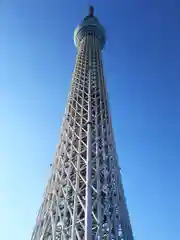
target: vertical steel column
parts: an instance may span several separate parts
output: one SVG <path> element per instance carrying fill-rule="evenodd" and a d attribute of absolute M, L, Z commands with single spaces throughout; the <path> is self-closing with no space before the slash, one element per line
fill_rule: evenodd
<path fill-rule="evenodd" d="M 92 132 L 92 116 L 91 109 L 92 111 L 91 100 L 91 76 L 92 66 L 91 61 L 92 61 L 91 57 L 92 45 L 92 41 L 91 37 L 88 37 L 89 54 L 89 58 L 88 62 L 89 66 L 89 75 L 88 94 L 88 113 L 87 132 L 87 159 L 86 178 L 86 197 L 85 216 L 85 240 L 89 240 L 92 239 L 92 216 L 91 190 L 91 161 L 92 155 L 91 157 L 92 151 L 92 142 L 91 138 Z"/>

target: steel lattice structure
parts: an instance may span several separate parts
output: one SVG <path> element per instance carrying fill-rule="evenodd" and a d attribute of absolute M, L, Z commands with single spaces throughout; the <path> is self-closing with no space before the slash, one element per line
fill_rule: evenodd
<path fill-rule="evenodd" d="M 103 72 L 103 66 L 101 56 L 101 52 L 105 42 L 105 33 L 103 28 L 93 14 L 93 9 L 91 6 L 89 14 L 76 29 L 74 37 L 78 52 L 69 95 L 61 132 L 60 139 L 52 166 L 52 173 L 45 191 L 44 200 L 39 211 L 35 227 L 32 235 L 31 240 L 73 240 L 110 239 L 133 240 L 133 236 L 125 200 L 114 140 L 110 114 L 109 115 L 108 99 Z"/>

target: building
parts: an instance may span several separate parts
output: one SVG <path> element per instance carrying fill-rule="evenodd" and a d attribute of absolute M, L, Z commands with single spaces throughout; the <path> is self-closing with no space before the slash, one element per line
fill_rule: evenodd
<path fill-rule="evenodd" d="M 124 194 L 115 146 L 111 121 L 108 104 L 108 98 L 106 90 L 101 53 L 106 40 L 105 31 L 103 27 L 93 13 L 93 7 L 90 7 L 89 14 L 76 29 L 74 35 L 75 44 L 78 50 L 75 67 L 72 79 L 68 102 L 62 126 L 60 139 L 52 166 L 52 174 L 45 191 L 44 199 L 38 214 L 36 223 L 31 240 L 73 240 L 110 239 L 133 240 L 133 236 L 124 195 Z"/>

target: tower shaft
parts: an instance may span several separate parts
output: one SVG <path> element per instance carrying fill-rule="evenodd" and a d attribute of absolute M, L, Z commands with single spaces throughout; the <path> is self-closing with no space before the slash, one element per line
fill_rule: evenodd
<path fill-rule="evenodd" d="M 133 237 L 123 190 L 116 152 L 111 121 L 108 104 L 108 100 L 103 71 L 103 66 L 101 56 L 102 43 L 97 36 L 97 32 L 92 28 L 88 26 L 82 38 L 78 42 L 78 53 L 76 59 L 75 69 L 73 74 L 69 96 L 61 131 L 60 139 L 52 166 L 52 173 L 45 191 L 43 202 L 38 214 L 36 223 L 31 240 L 77 240 L 110 239 L 133 240 Z"/>

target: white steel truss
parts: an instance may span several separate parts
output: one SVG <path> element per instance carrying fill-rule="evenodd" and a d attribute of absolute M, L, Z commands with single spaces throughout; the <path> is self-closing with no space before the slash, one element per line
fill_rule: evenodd
<path fill-rule="evenodd" d="M 120 169 L 118 163 L 114 140 L 110 114 L 109 113 L 108 100 L 103 72 L 103 66 L 101 58 L 101 50 L 100 45 L 95 33 L 92 32 L 88 33 L 88 31 L 79 45 L 75 68 L 72 79 L 70 92 L 61 131 L 60 139 L 52 166 L 52 173 L 46 188 L 44 196 L 44 200 L 39 211 L 36 224 L 32 235 L 31 240 L 83 240 L 104 239 L 133 240 L 133 236 L 132 232 L 121 179 Z"/>

